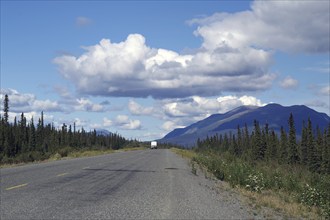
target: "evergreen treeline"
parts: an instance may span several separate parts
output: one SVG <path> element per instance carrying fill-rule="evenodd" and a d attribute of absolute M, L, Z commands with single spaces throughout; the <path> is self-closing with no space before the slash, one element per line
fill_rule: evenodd
<path fill-rule="evenodd" d="M 238 126 L 236 134 L 228 133 L 230 134 L 218 135 L 208 137 L 204 140 L 197 140 L 197 149 L 202 150 L 215 150 L 221 153 L 227 152 L 237 157 L 239 157 L 248 161 L 275 161 L 281 164 L 297 164 L 305 166 L 312 172 L 325 173 L 330 174 L 330 122 L 327 129 L 321 130 L 319 127 L 313 128 L 312 121 L 308 119 L 307 124 L 303 123 L 301 139 L 297 140 L 296 135 L 296 130 L 293 116 L 291 113 L 288 120 L 289 128 L 288 134 L 282 127 L 279 135 L 273 130 L 269 129 L 269 125 L 267 124 L 263 127 L 260 126 L 258 121 L 254 120 L 254 130 L 250 133 L 246 124 L 243 129 Z"/>
<path fill-rule="evenodd" d="M 69 125 L 63 124 L 60 129 L 56 129 L 53 124 L 44 124 L 44 116 L 42 111 L 40 117 L 35 124 L 33 117 L 28 122 L 23 112 L 18 120 L 15 116 L 14 123 L 9 123 L 8 119 L 9 105 L 9 99 L 6 93 L 4 100 L 3 111 L 4 113 L 2 117 L 0 114 L 0 163 L 24 162 L 47 159 L 51 155 L 58 153 L 62 156 L 67 156 L 68 153 L 73 150 L 94 149 L 118 149 L 124 146 L 128 142 L 124 138 L 117 134 L 112 133 L 106 136 L 97 134 L 95 130 L 87 132 L 82 128 L 81 130 L 76 130 L 75 122 L 73 126 Z"/>

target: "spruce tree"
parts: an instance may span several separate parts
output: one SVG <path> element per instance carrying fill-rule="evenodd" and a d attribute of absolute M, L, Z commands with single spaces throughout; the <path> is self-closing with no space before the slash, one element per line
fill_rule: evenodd
<path fill-rule="evenodd" d="M 321 170 L 322 163 L 323 159 L 322 155 L 323 147 L 323 135 L 320 128 L 317 125 L 316 134 L 316 138 L 315 143 L 316 151 L 315 149 L 316 155 L 316 161 L 318 161 L 317 167 L 318 167 L 317 171 L 320 172 Z"/>
<path fill-rule="evenodd" d="M 2 116 L 0 114 L 0 161 L 2 160 L 3 152 L 4 152 L 4 148 L 3 148 L 5 139 L 4 128 L 4 120 Z"/>
<path fill-rule="evenodd" d="M 36 147 L 36 135 L 34 123 L 33 117 L 31 117 L 31 120 L 29 128 L 29 151 L 34 151 Z"/>
<path fill-rule="evenodd" d="M 279 157 L 279 161 L 280 163 L 284 163 L 287 162 L 287 146 L 288 142 L 287 139 L 287 135 L 282 125 L 281 130 L 280 144 Z"/>
<path fill-rule="evenodd" d="M 301 139 L 300 148 L 300 154 L 301 162 L 303 165 L 307 165 L 308 161 L 307 152 L 307 142 L 308 138 L 307 133 L 307 129 L 305 125 L 305 121 L 303 121 L 302 135 Z"/>
<path fill-rule="evenodd" d="M 319 163 L 317 160 L 317 157 L 315 144 L 313 132 L 312 123 L 310 119 L 311 118 L 308 118 L 307 133 L 307 149 L 308 163 L 308 167 L 311 171 L 315 172 L 318 169 Z"/>
<path fill-rule="evenodd" d="M 324 143 L 324 147 L 326 150 L 324 152 L 324 156 L 325 154 L 324 158 L 326 159 L 325 168 L 325 173 L 330 174 L 330 124 L 329 122 L 328 127 Z"/>
<path fill-rule="evenodd" d="M 244 131 L 244 151 L 245 151 L 250 148 L 250 138 L 248 128 L 246 123 L 245 122 Z"/>
<path fill-rule="evenodd" d="M 4 110 L 3 108 L 4 114 L 4 119 L 5 125 L 8 125 L 9 113 L 9 98 L 7 94 L 5 94 L 4 103 Z"/>
<path fill-rule="evenodd" d="M 9 98 L 7 94 L 5 94 L 4 103 L 4 107 L 3 109 L 4 113 L 2 125 L 3 127 L 3 151 L 5 156 L 9 157 L 10 155 L 10 147 L 11 149 L 10 142 L 10 126 L 8 121 L 9 119 Z"/>
<path fill-rule="evenodd" d="M 298 163 L 299 161 L 298 149 L 296 139 L 296 132 L 294 122 L 293 114 L 291 113 L 288 121 L 289 127 L 289 132 L 288 149 L 288 163 L 293 164 Z"/>
<path fill-rule="evenodd" d="M 23 152 L 27 151 L 28 140 L 28 136 L 26 123 L 26 119 L 23 112 L 22 114 L 21 112 L 20 122 L 19 120 L 20 137 L 20 141 L 21 151 Z"/>
<path fill-rule="evenodd" d="M 261 131 L 260 129 L 259 122 L 255 120 L 254 121 L 254 143 L 253 150 L 254 158 L 255 160 L 259 160 L 263 159 L 264 155 L 262 139 Z"/>
<path fill-rule="evenodd" d="M 237 141 L 236 148 L 235 152 L 236 150 L 236 155 L 240 156 L 242 154 L 242 150 L 243 146 L 242 148 L 243 142 L 242 133 L 239 125 L 238 124 L 237 131 Z"/>
<path fill-rule="evenodd" d="M 268 146 L 265 153 L 265 157 L 270 161 L 271 160 L 276 160 L 277 158 L 277 153 L 278 139 L 274 130 L 272 130 L 270 134 L 270 136 L 268 142 Z"/>
<path fill-rule="evenodd" d="M 17 122 L 17 118 L 15 116 L 14 120 L 13 131 L 13 139 L 14 139 L 13 141 L 14 145 L 12 151 L 13 149 L 13 155 L 15 156 L 20 153 L 21 144 L 20 135 L 20 129 Z"/>
<path fill-rule="evenodd" d="M 323 173 L 330 174 L 330 129 L 330 124 L 329 122 L 328 130 L 326 129 L 324 129 L 323 140 L 322 155 L 321 172 Z"/>

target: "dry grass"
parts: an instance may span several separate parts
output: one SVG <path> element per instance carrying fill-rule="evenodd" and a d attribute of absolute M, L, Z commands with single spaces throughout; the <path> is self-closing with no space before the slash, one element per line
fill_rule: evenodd
<path fill-rule="evenodd" d="M 273 209 L 275 211 L 272 213 L 267 213 L 271 216 L 266 216 L 272 218 L 276 217 L 276 215 L 280 213 L 285 218 L 299 218 L 316 219 L 320 218 L 319 214 L 319 210 L 315 208 L 310 209 L 307 207 L 295 201 L 292 195 L 291 196 L 285 192 L 279 192 L 281 191 L 275 192 L 270 190 L 261 192 L 262 193 L 252 192 L 247 190 L 243 188 L 238 188 L 238 190 L 244 197 L 248 199 L 248 203 L 258 209 L 265 207 Z"/>
<path fill-rule="evenodd" d="M 148 148 L 146 147 L 127 147 L 129 148 L 124 148 L 114 151 L 117 152 L 124 152 L 129 151 L 144 150 Z"/>
<path fill-rule="evenodd" d="M 125 152 L 129 151 L 142 150 L 146 149 L 145 147 L 141 147 L 135 148 L 137 147 L 133 147 L 131 148 L 125 148 L 117 150 L 108 149 L 102 150 L 92 150 L 74 151 L 69 153 L 68 156 L 64 157 L 60 157 L 62 156 L 58 153 L 56 153 L 52 155 L 47 159 L 42 161 L 37 161 L 24 163 L 10 164 L 2 164 L 1 163 L 0 168 L 8 168 L 12 167 L 21 166 L 28 164 L 43 163 L 51 161 L 64 160 L 72 158 L 89 157 L 101 155 L 114 153 L 117 152 Z"/>
<path fill-rule="evenodd" d="M 68 154 L 68 158 L 72 158 L 87 157 L 101 155 L 105 154 L 109 154 L 115 152 L 115 151 L 111 149 L 106 149 L 108 150 L 93 150 L 81 151 L 77 151 L 71 152 Z"/>
<path fill-rule="evenodd" d="M 128 151 L 143 150 L 147 148 L 139 147 L 140 148 L 134 147 L 130 147 L 132 148 L 124 148 L 116 150 L 109 149 L 101 150 L 92 150 L 80 151 L 76 151 L 69 153 L 68 158 L 89 157 L 92 156 L 94 156 L 108 154 L 114 153 L 117 152 L 126 152 Z"/>
<path fill-rule="evenodd" d="M 171 148 L 170 150 L 179 155 L 182 157 L 186 158 L 191 159 L 196 156 L 196 153 L 195 152 L 191 150 L 181 149 L 175 148 Z"/>

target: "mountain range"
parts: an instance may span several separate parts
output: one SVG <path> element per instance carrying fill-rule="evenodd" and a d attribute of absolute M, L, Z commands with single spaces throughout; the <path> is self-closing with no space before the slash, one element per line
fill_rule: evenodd
<path fill-rule="evenodd" d="M 236 135 L 238 126 L 243 127 L 247 125 L 249 132 L 253 132 L 254 120 L 258 121 L 261 127 L 267 123 L 269 125 L 269 129 L 274 131 L 279 134 L 282 125 L 288 133 L 288 120 L 291 112 L 294 118 L 297 138 L 300 138 L 303 126 L 303 122 L 307 123 L 308 118 L 310 118 L 314 129 L 318 126 L 322 130 L 328 127 L 330 122 L 330 118 L 327 114 L 318 112 L 303 105 L 296 105 L 287 107 L 276 104 L 269 104 L 263 107 L 251 106 L 242 106 L 223 114 L 214 114 L 202 120 L 183 128 L 179 128 L 175 129 L 163 137 L 162 139 L 158 140 L 161 143 L 169 143 L 179 145 L 186 147 L 191 147 L 195 145 L 198 138 L 204 139 L 208 136 L 212 136 L 216 134 L 232 133 Z"/>

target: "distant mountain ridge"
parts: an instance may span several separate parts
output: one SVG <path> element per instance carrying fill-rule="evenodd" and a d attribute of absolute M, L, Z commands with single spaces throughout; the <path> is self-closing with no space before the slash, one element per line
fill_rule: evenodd
<path fill-rule="evenodd" d="M 222 134 L 231 132 L 236 135 L 238 125 L 242 128 L 246 124 L 248 127 L 250 132 L 252 132 L 254 120 L 257 120 L 261 127 L 268 123 L 270 129 L 272 129 L 276 132 L 279 133 L 281 126 L 288 132 L 288 119 L 291 112 L 293 115 L 295 123 L 296 133 L 298 137 L 301 135 L 301 130 L 303 126 L 303 121 L 307 122 L 308 118 L 310 118 L 314 127 L 319 126 L 322 130 L 327 127 L 330 122 L 330 117 L 326 114 L 317 112 L 314 110 L 303 105 L 297 105 L 286 107 L 276 104 L 269 104 L 263 107 L 251 106 L 241 106 L 223 114 L 215 114 L 184 128 L 175 129 L 158 141 L 162 143 L 170 143 L 190 147 L 194 146 L 198 138 L 204 139 L 208 136 L 211 136 L 217 134 Z"/>

